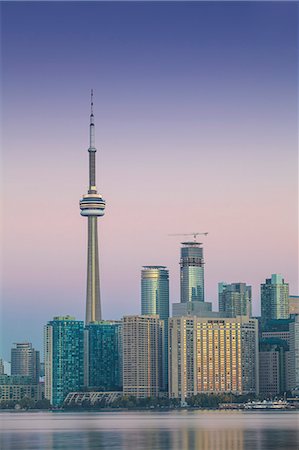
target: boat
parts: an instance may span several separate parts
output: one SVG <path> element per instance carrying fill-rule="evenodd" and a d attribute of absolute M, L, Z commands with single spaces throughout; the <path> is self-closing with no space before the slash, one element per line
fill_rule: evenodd
<path fill-rule="evenodd" d="M 245 402 L 244 409 L 253 410 L 276 410 L 289 409 L 291 405 L 286 401 L 284 400 L 274 400 L 276 401 L 268 400 L 265 400 L 261 401 L 250 401 L 246 403 Z"/>

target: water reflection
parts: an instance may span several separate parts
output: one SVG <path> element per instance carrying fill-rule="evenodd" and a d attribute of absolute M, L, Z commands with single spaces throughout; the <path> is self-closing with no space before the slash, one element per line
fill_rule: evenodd
<path fill-rule="evenodd" d="M 254 450 L 274 450 L 283 449 L 294 450 L 299 448 L 299 413 L 281 413 L 277 414 L 257 413 L 224 413 L 198 412 L 192 413 L 174 412 L 161 414 L 151 413 L 101 413 L 72 414 L 32 413 L 15 414 L 1 413 L 0 418 L 2 429 L 0 440 L 0 448 L 7 450 L 60 450 L 64 449 L 81 450 L 103 449 L 116 450 Z"/>

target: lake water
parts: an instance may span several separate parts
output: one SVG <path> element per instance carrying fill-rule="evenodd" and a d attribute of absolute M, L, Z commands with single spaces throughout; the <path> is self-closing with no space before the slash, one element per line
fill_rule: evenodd
<path fill-rule="evenodd" d="M 280 412 L 276 411 L 262 412 L 237 411 L 233 412 L 221 411 L 201 411 L 137 412 L 101 412 L 89 413 L 39 412 L 22 413 L 14 412 L 9 413 L 1 412 L 0 417 L 1 430 L 0 443 L 1 450 L 87 450 L 93 449 L 126 450 L 276 450 L 299 450 L 299 412 L 293 411 Z"/>

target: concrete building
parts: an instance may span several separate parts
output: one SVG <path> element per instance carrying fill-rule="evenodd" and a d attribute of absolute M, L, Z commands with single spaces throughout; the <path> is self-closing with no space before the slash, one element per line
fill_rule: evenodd
<path fill-rule="evenodd" d="M 123 395 L 134 396 L 138 398 L 157 397 L 162 386 L 163 376 L 163 369 L 162 362 L 164 350 L 163 348 L 164 336 L 164 322 L 160 320 L 158 315 L 137 315 L 133 316 L 124 316 L 123 321 Z"/>
<path fill-rule="evenodd" d="M 172 315 L 176 317 L 185 316 L 191 316 L 215 318 L 224 317 L 224 314 L 212 310 L 212 302 L 207 302 L 192 301 L 184 303 L 172 303 Z"/>
<path fill-rule="evenodd" d="M 43 383 L 33 383 L 31 376 L 7 375 L 0 375 L 0 402 L 8 401 L 10 400 L 15 401 L 19 401 L 26 397 L 33 400 L 41 400 L 44 396 L 44 387 Z"/>
<path fill-rule="evenodd" d="M 96 321 L 100 321 L 101 317 L 100 279 L 99 270 L 98 241 L 97 222 L 97 218 L 104 215 L 105 207 L 105 201 L 97 191 L 96 182 L 96 162 L 95 157 L 96 153 L 95 142 L 95 129 L 93 107 L 93 90 L 91 93 L 91 107 L 89 132 L 90 136 L 89 155 L 89 186 L 88 193 L 84 195 L 80 203 L 81 215 L 88 218 L 88 238 L 87 261 L 87 282 L 86 305 L 86 324 Z"/>
<path fill-rule="evenodd" d="M 26 376 L 31 377 L 32 383 L 38 383 L 40 375 L 40 353 L 34 349 L 31 343 L 15 343 L 13 348 L 11 350 L 11 375 Z"/>
<path fill-rule="evenodd" d="M 84 355 L 85 359 L 85 368 L 84 385 L 99 391 L 118 391 L 122 389 L 122 323 L 119 321 L 102 321 L 92 323 L 86 326 L 84 333 L 85 349 Z"/>
<path fill-rule="evenodd" d="M 204 264 L 202 244 L 197 242 L 182 242 L 180 265 L 180 287 L 181 295 L 180 302 L 184 303 L 192 301 L 199 301 L 203 302 L 205 298 L 204 289 Z"/>
<path fill-rule="evenodd" d="M 246 285 L 246 283 L 235 283 L 229 284 L 222 282 L 218 284 L 218 289 L 219 311 L 221 313 L 226 317 L 234 317 L 242 315 L 247 315 L 251 318 L 252 312 L 252 297 L 251 286 Z"/>
<path fill-rule="evenodd" d="M 164 321 L 164 331 L 168 330 L 169 308 L 169 272 L 165 266 L 143 266 L 141 273 L 141 315 L 158 315 L 160 319 Z M 164 345 L 163 372 L 162 389 L 167 391 L 168 381 L 168 333 L 164 332 Z"/>
<path fill-rule="evenodd" d="M 288 347 L 284 349 L 284 353 L 285 375 L 286 379 L 284 391 L 288 391 L 292 389 L 294 385 L 294 366 L 292 354 L 290 349 L 291 347 L 291 340 L 290 325 L 294 319 L 281 319 L 277 320 L 271 320 L 266 322 L 263 329 L 260 334 L 260 342 L 276 342 L 282 341 Z M 265 374 L 265 383 L 267 383 L 266 376 Z M 273 357 L 276 355 L 272 355 Z"/>
<path fill-rule="evenodd" d="M 258 320 L 245 317 L 214 319 L 187 316 L 189 317 L 172 317 L 169 322 L 169 397 L 183 400 L 187 397 L 205 392 L 210 393 L 228 392 L 239 393 L 255 393 L 259 392 L 258 381 Z"/>
<path fill-rule="evenodd" d="M 67 394 L 72 391 L 78 391 L 84 386 L 84 360 L 83 356 L 84 346 L 84 325 L 83 321 L 76 321 L 74 317 L 68 316 L 60 316 L 56 317 L 45 326 L 44 335 L 45 373 L 45 397 L 50 400 L 52 406 L 61 406 Z"/>
<path fill-rule="evenodd" d="M 270 398 L 279 394 L 282 394 L 288 390 L 288 381 L 287 377 L 288 375 L 287 371 L 288 367 L 287 361 L 289 357 L 289 347 L 285 341 L 277 338 L 270 338 L 266 339 L 262 339 L 259 345 L 260 349 L 259 354 L 259 389 L 261 394 L 268 395 Z"/>
<path fill-rule="evenodd" d="M 270 279 L 266 279 L 265 283 L 261 284 L 261 314 L 262 324 L 269 320 L 274 319 L 289 319 L 289 285 L 284 282 L 282 275 L 276 274 L 272 274 Z"/>

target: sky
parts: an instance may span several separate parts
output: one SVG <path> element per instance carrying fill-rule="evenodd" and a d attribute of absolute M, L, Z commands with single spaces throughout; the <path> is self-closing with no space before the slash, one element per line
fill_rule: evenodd
<path fill-rule="evenodd" d="M 87 220 L 79 215 L 79 201 L 88 186 L 88 135 L 90 88 L 94 89 L 97 159 L 97 186 L 106 201 L 106 214 L 99 222 L 101 288 L 103 319 L 117 319 L 126 314 L 140 314 L 140 273 L 142 265 L 166 265 L 170 272 L 170 303 L 179 302 L 179 257 L 181 237 L 168 236 L 173 233 L 210 232 L 201 238 L 204 246 L 206 299 L 217 309 L 217 282 L 245 282 L 253 286 L 253 314 L 260 312 L 260 284 L 273 273 L 281 273 L 289 284 L 291 295 L 298 295 L 298 5 L 290 2 L 31 2 L 1 2 L 2 41 L 1 88 L 2 110 L 2 227 L 1 354 L 7 359 L 13 342 L 31 341 L 36 349 L 42 349 L 43 326 L 55 316 L 69 314 L 83 320 L 85 312 Z"/>

